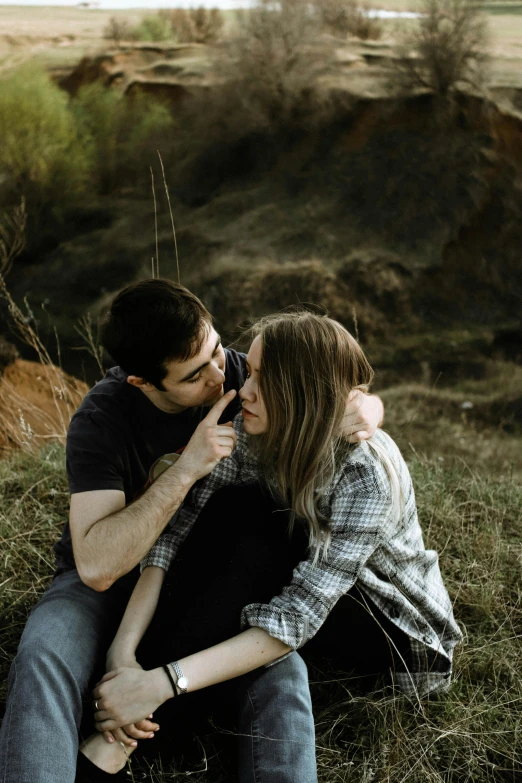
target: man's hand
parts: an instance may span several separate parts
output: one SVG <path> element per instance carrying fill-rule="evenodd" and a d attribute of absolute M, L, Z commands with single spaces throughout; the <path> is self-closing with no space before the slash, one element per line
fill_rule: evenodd
<path fill-rule="evenodd" d="M 369 395 L 358 389 L 354 389 L 349 395 L 342 427 L 343 433 L 350 443 L 357 443 L 371 437 L 382 423 L 384 415 L 384 408 L 381 399 L 375 395 Z"/>
<path fill-rule="evenodd" d="M 220 460 L 230 456 L 236 444 L 236 435 L 231 422 L 219 426 L 218 421 L 225 409 L 236 395 L 236 390 L 230 390 L 212 408 L 205 418 L 198 426 L 176 464 L 176 468 L 184 473 L 194 482 L 210 473 Z"/>
<path fill-rule="evenodd" d="M 113 732 L 117 729 L 139 723 L 156 710 L 160 705 L 173 696 L 172 687 L 165 672 L 160 668 L 149 671 L 128 667 L 121 667 L 114 671 L 107 673 L 93 691 L 93 698 L 98 707 L 94 715 L 96 728 L 102 732 Z"/>

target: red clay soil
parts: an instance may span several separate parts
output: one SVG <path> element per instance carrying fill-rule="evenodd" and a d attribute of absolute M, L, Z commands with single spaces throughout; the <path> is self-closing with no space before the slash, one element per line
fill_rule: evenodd
<path fill-rule="evenodd" d="M 64 442 L 69 421 L 88 389 L 86 384 L 64 373 L 59 367 L 18 359 L 14 363 L 8 366 L 0 379 L 0 451 L 5 453 L 15 448 L 37 450 L 50 441 Z"/>

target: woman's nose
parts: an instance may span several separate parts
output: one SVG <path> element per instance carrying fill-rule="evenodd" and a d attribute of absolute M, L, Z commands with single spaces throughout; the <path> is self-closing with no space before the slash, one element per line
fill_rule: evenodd
<path fill-rule="evenodd" d="M 255 397 L 255 393 L 249 380 L 247 380 L 243 386 L 239 391 L 240 398 L 244 400 L 248 400 L 252 401 Z"/>

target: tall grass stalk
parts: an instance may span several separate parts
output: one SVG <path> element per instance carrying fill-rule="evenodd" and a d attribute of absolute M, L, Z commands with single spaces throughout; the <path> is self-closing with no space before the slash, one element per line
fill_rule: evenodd
<path fill-rule="evenodd" d="M 177 275 L 178 279 L 178 283 L 181 283 L 179 260 L 178 251 L 176 232 L 173 214 L 171 204 L 169 192 L 167 184 L 163 162 L 159 149 L 157 152 L 161 167 L 163 182 L 167 200 L 168 204 L 172 228 L 174 245 L 175 251 Z"/>

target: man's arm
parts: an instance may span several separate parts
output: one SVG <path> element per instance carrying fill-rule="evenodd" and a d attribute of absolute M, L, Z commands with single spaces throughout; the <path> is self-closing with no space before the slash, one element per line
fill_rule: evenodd
<path fill-rule="evenodd" d="M 343 433 L 350 443 L 357 443 L 371 437 L 375 432 L 378 427 L 382 426 L 384 415 L 384 407 L 381 399 L 375 395 L 371 395 L 360 389 L 353 389 L 348 397 L 343 424 Z"/>
<path fill-rule="evenodd" d="M 219 418 L 236 393 L 232 389 L 213 407 L 197 428 L 179 460 L 164 472 L 139 499 L 125 507 L 125 494 L 118 490 L 99 490 L 73 494 L 71 498 L 70 523 L 74 555 L 80 578 L 89 586 L 98 591 L 105 591 L 120 577 L 132 570 L 148 552 L 180 505 L 195 482 L 210 472 L 221 459 L 230 456 L 236 443 L 235 431 L 231 425 L 218 425 Z"/>
<path fill-rule="evenodd" d="M 125 507 L 125 493 L 115 490 L 103 490 L 78 493 L 71 496 L 70 523 L 74 555 L 80 577 L 84 583 L 98 591 L 105 591 L 120 577 L 132 570 L 148 552 L 181 504 L 194 482 L 174 464 L 137 500 Z"/>

